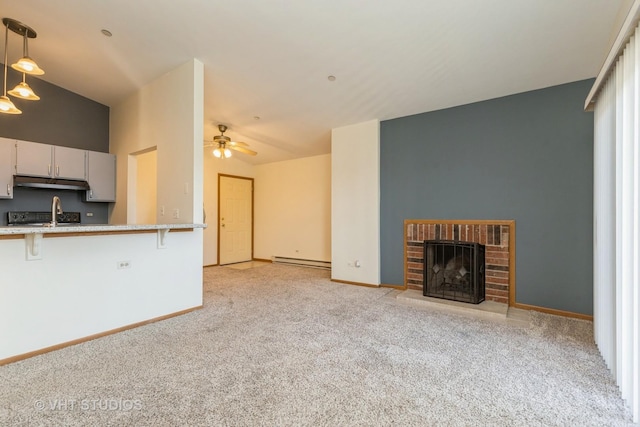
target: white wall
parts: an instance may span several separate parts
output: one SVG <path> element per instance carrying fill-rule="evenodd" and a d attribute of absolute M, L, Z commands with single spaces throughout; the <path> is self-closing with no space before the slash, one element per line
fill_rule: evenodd
<path fill-rule="evenodd" d="M 256 166 L 254 198 L 254 258 L 267 259 L 277 256 L 324 261 L 331 261 L 331 154 L 272 163 Z"/>
<path fill-rule="evenodd" d="M 332 129 L 331 215 L 332 219 L 331 228 L 332 249 L 331 253 L 332 271 L 332 279 L 364 284 L 380 285 L 380 246 L 379 229 L 380 221 L 379 168 L 379 120 Z M 360 264 L 359 268 L 354 265 L 357 260 Z"/>
<path fill-rule="evenodd" d="M 241 154 L 234 154 L 234 156 L 228 159 L 218 159 L 213 156 L 211 147 L 203 150 L 204 158 L 204 209 L 206 212 L 206 219 L 205 223 L 209 226 L 204 230 L 203 265 L 207 266 L 218 264 L 218 250 L 217 246 L 218 232 L 218 175 L 221 174 L 253 178 L 255 174 L 254 171 L 254 166 L 241 160 Z"/>
<path fill-rule="evenodd" d="M 0 284 L 0 348 L 0 360 L 38 350 L 202 305 L 202 269 L 200 265 L 201 247 L 199 243 L 200 229 L 192 232 L 170 231 L 166 238 L 166 247 L 158 250 L 156 233 L 116 234 L 104 235 L 44 238 L 41 245 L 42 259 L 30 261 L 25 260 L 25 239 L 0 240 L 0 269 L 3 275 Z M 130 268 L 117 269 L 118 261 L 128 261 Z"/>
<path fill-rule="evenodd" d="M 130 195 L 135 194 L 135 179 L 128 179 L 133 173 L 135 159 L 130 159 L 130 155 L 157 146 L 157 170 L 158 174 L 157 195 L 157 219 L 159 223 L 202 223 L 203 159 L 203 64 L 196 60 L 192 60 L 150 83 L 121 103 L 111 108 L 110 140 L 110 152 L 117 155 L 117 179 L 116 202 L 111 212 L 110 223 L 122 224 L 135 222 L 135 210 L 129 209 Z M 161 210 L 164 206 L 164 216 Z"/>

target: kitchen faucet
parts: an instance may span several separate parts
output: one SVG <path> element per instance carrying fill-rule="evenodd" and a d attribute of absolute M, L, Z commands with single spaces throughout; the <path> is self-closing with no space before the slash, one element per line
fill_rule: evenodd
<path fill-rule="evenodd" d="M 61 214 L 63 213 L 62 208 L 61 199 L 57 196 L 53 196 L 52 202 L 51 213 L 51 223 L 48 225 L 51 227 L 55 227 L 57 224 L 57 215 Z"/>

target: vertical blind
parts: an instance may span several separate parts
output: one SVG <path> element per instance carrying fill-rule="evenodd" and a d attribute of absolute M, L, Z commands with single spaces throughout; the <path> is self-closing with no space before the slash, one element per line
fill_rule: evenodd
<path fill-rule="evenodd" d="M 620 389 L 622 397 L 632 410 L 634 422 L 640 421 L 640 189 L 640 32 L 637 26 L 607 78 L 600 87 L 594 110 L 594 332 L 596 343 L 607 365 L 611 371 Z"/>

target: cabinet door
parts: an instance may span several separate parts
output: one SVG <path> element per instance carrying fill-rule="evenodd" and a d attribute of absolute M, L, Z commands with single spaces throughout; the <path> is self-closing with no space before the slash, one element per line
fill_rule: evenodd
<path fill-rule="evenodd" d="M 0 199 L 8 199 L 13 198 L 13 178 L 15 163 L 15 140 L 0 137 Z"/>
<path fill-rule="evenodd" d="M 114 202 L 116 195 L 116 156 L 112 154 L 92 151 L 88 151 L 87 169 L 88 181 L 90 188 L 86 194 L 86 198 L 87 202 Z"/>
<path fill-rule="evenodd" d="M 80 180 L 86 180 L 85 163 L 86 150 L 58 146 L 54 146 L 54 161 L 55 167 L 53 173 L 56 178 L 62 178 Z"/>
<path fill-rule="evenodd" d="M 52 161 L 53 149 L 51 145 L 22 141 L 16 141 L 17 146 L 16 159 L 16 175 L 25 175 L 45 177 L 49 177 L 53 176 L 53 172 L 54 166 Z"/>

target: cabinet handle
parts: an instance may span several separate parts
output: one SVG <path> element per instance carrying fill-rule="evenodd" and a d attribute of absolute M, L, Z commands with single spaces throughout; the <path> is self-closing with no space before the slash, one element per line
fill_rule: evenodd
<path fill-rule="evenodd" d="M 51 176 L 52 172 L 52 166 L 50 163 L 48 166 L 48 176 Z"/>
<path fill-rule="evenodd" d="M 10 184 L 7 184 L 7 195 L 11 195 L 11 188 Z"/>
<path fill-rule="evenodd" d="M 60 167 L 58 166 L 56 166 L 56 176 L 59 176 L 60 174 Z"/>
<path fill-rule="evenodd" d="M 91 189 L 89 192 L 89 198 L 92 198 L 93 196 L 93 192 Z"/>

